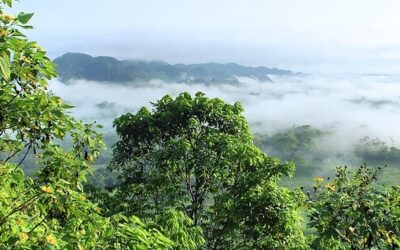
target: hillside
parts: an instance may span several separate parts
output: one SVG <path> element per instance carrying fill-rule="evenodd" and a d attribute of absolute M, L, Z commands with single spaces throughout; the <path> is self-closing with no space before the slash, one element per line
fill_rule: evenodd
<path fill-rule="evenodd" d="M 249 77 L 264 82 L 272 82 L 268 75 L 292 75 L 292 71 L 265 67 L 261 66 L 257 67 L 248 67 L 232 63 L 226 64 L 211 63 L 199 64 L 177 64 L 173 65 L 165 62 L 136 60 L 118 60 L 112 57 L 103 56 L 93 57 L 89 55 L 78 53 L 68 53 L 54 60 L 59 77 L 62 82 L 67 82 L 72 79 L 84 79 L 93 81 L 123 83 L 128 82 L 132 83 L 145 82 L 154 79 L 158 79 L 167 82 L 190 83 L 200 83 L 211 84 L 222 83 L 235 84 L 239 83 L 236 77 Z"/>

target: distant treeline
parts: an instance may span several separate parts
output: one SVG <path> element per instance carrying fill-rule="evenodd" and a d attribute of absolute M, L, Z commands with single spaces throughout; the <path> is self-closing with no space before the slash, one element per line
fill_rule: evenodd
<path fill-rule="evenodd" d="M 136 60 L 118 60 L 112 57 L 104 56 L 93 57 L 89 55 L 78 53 L 68 53 L 54 60 L 59 79 L 64 82 L 73 79 L 82 79 L 101 82 L 124 83 L 128 82 L 133 83 L 151 81 L 149 80 L 158 79 L 166 82 L 189 83 L 218 84 L 239 84 L 237 77 L 249 77 L 264 82 L 272 82 L 268 75 L 293 75 L 292 71 L 273 68 L 261 67 L 248 67 L 232 63 L 226 64 L 213 63 L 195 64 L 177 64 L 173 65 L 165 62 Z"/>

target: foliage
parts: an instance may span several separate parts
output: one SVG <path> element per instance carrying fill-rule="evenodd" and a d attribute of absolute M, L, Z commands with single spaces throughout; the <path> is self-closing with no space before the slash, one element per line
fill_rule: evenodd
<path fill-rule="evenodd" d="M 394 146 L 390 146 L 386 143 L 377 138 L 373 139 L 369 138 L 370 137 L 366 137 L 362 139 L 355 147 L 354 151 L 356 156 L 360 157 L 364 161 L 370 164 L 383 164 L 398 165 L 400 162 L 400 149 Z"/>
<path fill-rule="evenodd" d="M 124 249 L 128 247 L 132 249 L 142 249 L 167 248 L 172 245 L 171 241 L 160 233 L 142 223 L 138 218 L 133 216 L 128 218 L 119 214 L 109 218 L 102 217 L 97 206 L 87 201 L 85 195 L 79 190 L 72 189 L 67 181 L 60 180 L 52 184 L 40 185 L 33 179 L 24 177 L 23 173 L 12 164 L 2 165 L 0 211 L 1 218 L 0 225 L 0 245 L 2 249 L 29 249 L 33 248 L 72 249 Z"/>
<path fill-rule="evenodd" d="M 287 190 L 278 186 L 274 182 L 262 181 L 255 187 L 250 187 L 248 182 L 253 180 L 246 180 L 234 187 L 234 195 L 221 195 L 216 198 L 212 213 L 214 213 L 210 220 L 209 245 L 214 249 L 226 249 L 226 245 L 231 249 L 306 249 L 307 247 L 303 233 L 300 229 L 301 226 L 298 212 L 299 204 L 304 198 L 300 192 Z M 260 177 L 255 174 L 250 179 L 259 179 Z"/>
<path fill-rule="evenodd" d="M 309 125 L 305 125 L 303 126 L 299 126 L 284 130 L 272 135 L 255 135 L 255 143 L 266 152 L 285 161 L 293 161 L 296 165 L 296 175 L 309 175 L 316 170 L 321 164 L 324 158 L 323 153 L 318 150 L 317 140 L 328 133 L 319 130 Z"/>
<path fill-rule="evenodd" d="M 118 185 L 119 181 L 117 175 L 109 171 L 106 167 L 101 165 L 96 165 L 98 166 L 93 166 L 93 170 L 94 168 L 93 174 L 90 174 L 87 179 L 88 179 L 88 184 L 101 189 L 105 190 L 111 188 L 116 185 Z"/>
<path fill-rule="evenodd" d="M 305 241 L 299 226 L 298 207 L 301 201 L 301 194 L 279 187 L 277 183 L 282 175 L 290 176 L 294 169 L 294 164 L 282 164 L 277 159 L 268 157 L 254 145 L 247 121 L 242 115 L 243 109 L 239 103 L 233 105 L 227 104 L 219 99 L 209 99 L 199 92 L 193 97 L 187 93 L 183 93 L 174 99 L 167 95 L 153 105 L 153 111 L 143 107 L 137 114 L 128 113 L 115 120 L 114 125 L 121 139 L 114 147 L 114 157 L 109 168 L 120 172 L 121 184 L 117 187 L 115 199 L 121 204 L 115 209 L 129 214 L 138 213 L 146 218 L 156 216 L 171 208 L 182 211 L 193 220 L 193 225 L 202 227 L 206 237 L 208 249 L 261 249 L 268 248 L 279 249 L 283 247 L 300 249 L 305 247 Z"/>
<path fill-rule="evenodd" d="M 176 210 L 171 209 L 167 209 L 155 217 L 153 221 L 148 223 L 151 224 L 153 223 L 156 229 L 160 231 L 174 242 L 174 249 L 197 249 L 206 243 L 205 242 L 201 228 L 197 226 L 193 226 L 193 222 L 184 212 Z"/>
<path fill-rule="evenodd" d="M 322 178 L 316 178 L 316 188 L 317 192 L 311 198 L 309 202 L 310 212 L 310 226 L 316 229 L 317 233 L 313 246 L 316 249 L 396 249 L 400 247 L 400 202 L 399 187 L 383 187 L 374 185 L 380 170 L 368 168 L 362 165 L 356 172 L 349 172 L 346 167 L 337 167 L 337 178 L 330 182 L 324 182 Z"/>
<path fill-rule="evenodd" d="M 210 99 L 198 92 L 194 97 L 185 92 L 174 99 L 168 95 L 153 104 L 153 110 L 143 108 L 136 114 L 126 114 L 115 120 L 114 124 L 120 139 L 115 145 L 113 158 L 109 168 L 119 175 L 118 183 L 103 167 L 94 171 L 93 183 L 103 186 L 116 186 L 112 192 L 86 185 L 87 173 L 93 172 L 92 163 L 105 164 L 107 157 L 99 159 L 104 144 L 97 124 L 86 124 L 73 118 L 68 112 L 72 107 L 47 90 L 47 81 L 57 75 L 43 48 L 23 35 L 20 30 L 32 28 L 28 24 L 33 14 L 23 13 L 13 16 L 4 13 L 4 6 L 12 6 L 13 0 L 0 0 L 0 249 L 274 249 L 305 249 L 309 247 L 301 229 L 300 211 L 305 196 L 298 190 L 290 190 L 278 185 L 282 176 L 292 177 L 294 170 L 294 163 L 282 163 L 277 159 L 266 155 L 255 145 L 240 104 L 230 105 L 218 99 Z M 308 194 L 309 224 L 315 230 L 312 247 L 316 249 L 394 249 L 400 247 L 400 202 L 399 187 L 382 187 L 375 184 L 379 170 L 362 167 L 352 174 L 345 167 L 337 167 L 337 178 L 325 184 L 322 176 L 315 179 L 315 194 Z M 311 149 L 321 132 L 308 126 L 304 126 L 269 137 L 261 138 L 261 144 L 273 148 L 286 160 L 305 153 L 304 148 Z M 366 139 L 357 146 L 356 153 L 370 160 L 382 155 L 379 161 L 397 161 L 399 150 L 380 141 Z M 174 65 L 179 69 L 185 68 L 193 73 L 204 70 L 213 76 L 215 70 L 242 70 L 251 72 L 254 68 L 242 68 L 236 65 Z M 35 162 L 38 170 L 28 178 L 22 167 L 26 161 Z M 110 58 L 99 58 L 107 70 Z"/>
<path fill-rule="evenodd" d="M 68 114 L 70 107 L 58 97 L 47 91 L 47 81 L 56 75 L 52 63 L 46 56 L 46 52 L 37 43 L 30 41 L 18 30 L 22 28 L 32 28 L 27 24 L 33 14 L 21 13 L 15 16 L 11 16 L 3 12 L 3 5 L 12 6 L 13 0 L 1 0 L 0 5 L 0 170 L 0 249 L 143 249 L 170 248 L 174 243 L 155 229 L 149 227 L 133 216 L 127 217 L 117 214 L 111 217 L 103 217 L 97 205 L 87 200 L 82 188 L 89 166 L 99 154 L 99 150 L 103 145 L 101 137 L 95 130 L 96 124 L 85 124 L 76 120 Z M 25 177 L 21 166 L 29 153 L 34 155 L 40 168 L 33 178 Z M 68 135 L 72 141 L 72 147 L 64 150 L 56 142 L 65 138 Z M 24 151 L 24 156 L 18 161 L 13 161 L 14 157 Z"/>

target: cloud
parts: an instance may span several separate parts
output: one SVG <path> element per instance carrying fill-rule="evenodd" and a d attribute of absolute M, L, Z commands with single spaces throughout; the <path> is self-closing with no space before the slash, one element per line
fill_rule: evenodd
<path fill-rule="evenodd" d="M 135 112 L 142 106 L 151 106 L 149 102 L 153 102 L 168 94 L 175 96 L 182 92 L 187 91 L 193 94 L 200 90 L 210 97 L 218 97 L 230 103 L 238 101 L 242 103 L 245 109 L 245 115 L 251 124 L 254 132 L 270 133 L 297 125 L 307 124 L 325 130 L 335 131 L 338 136 L 335 140 L 339 147 L 355 142 L 361 137 L 366 135 L 386 139 L 393 137 L 396 142 L 400 142 L 400 131 L 397 127 L 400 122 L 400 76 L 368 75 L 344 75 L 340 76 L 326 75 L 304 75 L 294 77 L 275 77 L 273 83 L 261 83 L 252 79 L 240 78 L 241 85 L 192 85 L 177 83 L 172 84 L 154 80 L 148 83 L 144 83 L 137 87 L 120 84 L 90 82 L 82 80 L 75 80 L 72 84 L 66 85 L 56 80 L 51 82 L 51 89 L 57 94 L 76 107 L 72 112 L 81 119 L 88 120 L 97 120 L 107 128 L 111 128 L 112 120 L 116 117 L 127 112 Z"/>

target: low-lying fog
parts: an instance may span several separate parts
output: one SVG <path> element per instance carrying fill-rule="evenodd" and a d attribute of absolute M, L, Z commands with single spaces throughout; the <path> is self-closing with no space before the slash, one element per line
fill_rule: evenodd
<path fill-rule="evenodd" d="M 338 153 L 350 150 L 363 136 L 376 137 L 392 145 L 399 146 L 400 138 L 400 85 L 400 76 L 392 75 L 300 75 L 292 77 L 272 77 L 273 83 L 262 83 L 249 79 L 240 78 L 242 85 L 193 85 L 164 83 L 156 80 L 142 85 L 88 82 L 83 80 L 76 80 L 67 85 L 55 80 L 50 85 L 52 90 L 67 101 L 77 107 L 71 112 L 81 119 L 90 121 L 95 120 L 104 125 L 106 129 L 111 129 L 112 119 L 128 111 L 135 112 L 142 106 L 150 106 L 148 102 L 153 102 L 168 94 L 175 96 L 184 91 L 192 93 L 199 91 L 206 93 L 209 97 L 218 97 L 230 103 L 237 101 L 241 102 L 245 108 L 245 115 L 250 123 L 253 133 L 272 134 L 280 130 L 303 125 L 310 125 L 323 131 L 333 132 L 328 136 L 322 137 L 319 142 L 324 150 Z"/>

